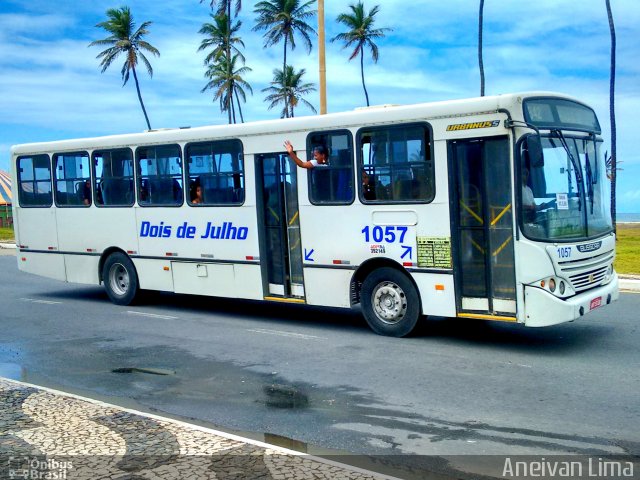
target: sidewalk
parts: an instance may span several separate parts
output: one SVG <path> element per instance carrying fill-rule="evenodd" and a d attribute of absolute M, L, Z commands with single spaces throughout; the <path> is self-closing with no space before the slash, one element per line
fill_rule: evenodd
<path fill-rule="evenodd" d="M 223 432 L 122 408 L 93 400 L 11 380 L 0 378 L 0 479 L 61 478 L 77 480 L 110 479 L 261 479 L 367 480 L 393 478 L 324 459 L 270 445 Z"/>

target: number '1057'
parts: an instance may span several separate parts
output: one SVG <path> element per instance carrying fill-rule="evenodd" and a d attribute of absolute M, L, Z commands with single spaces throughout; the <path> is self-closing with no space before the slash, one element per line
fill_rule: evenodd
<path fill-rule="evenodd" d="M 365 226 L 361 231 L 364 235 L 365 242 L 372 242 L 382 243 L 380 242 L 392 243 L 396 242 L 403 243 L 406 234 L 409 228 L 405 226 L 387 226 L 383 228 L 382 226 L 374 226 L 376 227 Z"/>

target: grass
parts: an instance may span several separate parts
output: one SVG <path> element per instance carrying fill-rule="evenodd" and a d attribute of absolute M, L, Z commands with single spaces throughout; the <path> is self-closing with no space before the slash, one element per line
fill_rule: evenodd
<path fill-rule="evenodd" d="M 1 227 L 0 230 L 0 241 L 13 241 L 14 239 L 14 232 L 12 227 Z"/>
<path fill-rule="evenodd" d="M 640 275 L 640 224 L 617 224 L 617 238 L 616 247 L 617 253 L 614 265 L 616 270 L 620 274 L 631 274 Z M 0 241 L 14 241 L 14 233 L 13 228 L 8 227 L 4 227 L 0 229 Z"/>
<path fill-rule="evenodd" d="M 631 274 L 640 275 L 640 224 L 617 224 L 616 260 L 614 266 L 618 274 Z"/>

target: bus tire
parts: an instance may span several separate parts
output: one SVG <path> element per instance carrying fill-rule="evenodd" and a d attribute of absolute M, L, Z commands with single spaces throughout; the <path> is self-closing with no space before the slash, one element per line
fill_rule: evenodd
<path fill-rule="evenodd" d="M 362 285 L 361 294 L 361 303 L 365 319 L 372 330 L 377 334 L 396 337 L 402 337 L 408 335 L 414 328 L 420 316 L 420 305 L 419 296 L 411 280 L 403 273 L 393 268 L 386 267 L 375 270 L 366 277 Z"/>
<path fill-rule="evenodd" d="M 128 305 L 132 304 L 138 293 L 139 287 L 137 273 L 133 264 L 128 256 L 119 252 L 115 252 L 108 257 L 103 266 L 103 281 L 107 294 L 112 302 L 118 305 Z"/>

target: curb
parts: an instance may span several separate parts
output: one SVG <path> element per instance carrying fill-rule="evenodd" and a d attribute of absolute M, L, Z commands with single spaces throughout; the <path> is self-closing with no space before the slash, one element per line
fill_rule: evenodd
<path fill-rule="evenodd" d="M 633 277 L 619 277 L 619 287 L 620 291 L 627 292 L 640 292 L 640 279 Z"/>
<path fill-rule="evenodd" d="M 0 243 L 0 249 L 15 249 L 17 248 L 15 243 Z"/>

